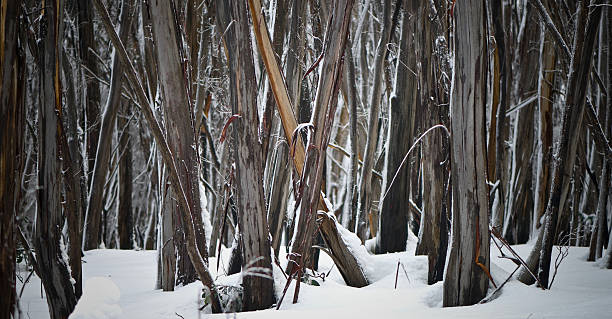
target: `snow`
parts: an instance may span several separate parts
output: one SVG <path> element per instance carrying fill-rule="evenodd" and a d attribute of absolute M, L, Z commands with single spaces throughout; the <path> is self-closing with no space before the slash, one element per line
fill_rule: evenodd
<path fill-rule="evenodd" d="M 457 318 L 610 318 L 609 308 L 612 303 L 612 270 L 602 269 L 599 263 L 586 263 L 587 248 L 570 248 L 569 255 L 559 269 L 552 290 L 546 291 L 514 281 L 507 282 L 499 297 L 486 304 L 465 307 L 441 308 L 443 283 L 427 286 L 427 257 L 414 255 L 415 237 L 408 239 L 408 252 L 380 255 L 368 255 L 366 273 L 372 284 L 364 288 L 348 288 L 327 254 L 320 254 L 319 271 L 331 274 L 324 280 L 316 278 L 320 286 L 301 284 L 299 302 L 292 305 L 294 283 L 288 290 L 279 311 L 273 309 L 236 314 L 236 318 L 394 318 L 398 317 Z M 84 295 L 71 318 L 181 318 L 228 318 L 227 314 L 213 315 L 200 312 L 202 284 L 198 282 L 182 287 L 177 287 L 175 292 L 164 292 L 154 289 L 156 269 L 156 251 L 93 250 L 85 253 L 83 269 L 85 282 Z M 39 278 L 34 276 L 25 288 L 21 301 L 21 308 L 26 318 L 49 318 L 45 299 L 41 298 Z M 514 268 L 514 264 L 507 260 L 498 258 L 497 248 L 492 247 L 491 271 L 496 283 L 501 283 Z M 211 257 L 210 262 L 212 274 L 220 285 L 238 285 L 241 280 L 240 274 L 229 276 L 218 276 L 215 272 L 216 259 Z M 279 267 L 273 264 L 276 294 L 279 298 L 286 281 Z M 531 248 L 530 244 L 513 246 L 525 259 Z M 279 258 L 282 267 L 287 263 L 284 255 Z M 19 276 L 26 277 L 27 273 L 21 266 Z M 394 289 L 399 262 L 401 263 L 397 279 L 397 289 Z M 224 259 L 230 257 L 227 250 L 222 253 Z M 98 316 L 100 308 L 104 310 L 102 316 Z"/>

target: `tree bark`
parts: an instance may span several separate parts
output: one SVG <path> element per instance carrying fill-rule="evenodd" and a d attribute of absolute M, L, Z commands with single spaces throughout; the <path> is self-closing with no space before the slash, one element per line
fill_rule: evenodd
<path fill-rule="evenodd" d="M 240 117 L 233 122 L 234 150 L 236 166 L 236 185 L 234 194 L 237 206 L 243 259 L 243 311 L 266 309 L 275 302 L 273 287 L 274 283 L 271 277 L 253 275 L 252 267 L 259 267 L 265 274 L 270 275 L 272 271 L 269 236 L 263 190 L 263 168 L 262 149 L 258 139 L 257 89 L 254 81 L 255 75 L 249 25 L 247 3 L 238 1 L 230 3 L 226 0 L 218 2 L 217 12 L 219 17 L 224 15 L 224 21 L 228 26 L 225 41 L 230 69 L 230 88 L 232 112 Z M 260 16 L 255 16 L 251 5 L 254 25 L 265 23 Z M 230 26 L 227 18 L 233 19 L 234 24 Z"/>
<path fill-rule="evenodd" d="M 459 306 L 475 304 L 485 296 L 489 285 L 487 274 L 489 267 L 489 238 L 488 189 L 486 181 L 485 111 L 486 107 L 486 21 L 484 1 L 473 0 L 455 3 L 454 10 L 455 17 L 454 58 L 454 66 L 451 95 L 451 163 L 453 207 L 453 232 L 451 248 L 443 289 L 443 306 Z"/>
<path fill-rule="evenodd" d="M 133 187 L 132 165 L 132 145 L 130 133 L 130 119 L 128 118 L 130 108 L 128 103 L 124 102 L 125 115 L 119 117 L 117 123 L 117 127 L 120 133 L 119 148 L 120 155 L 119 166 L 119 201 L 117 223 L 118 221 L 119 249 L 134 249 L 134 222 L 132 214 L 132 191 Z"/>
<path fill-rule="evenodd" d="M 24 137 L 24 84 L 24 59 L 20 55 L 18 46 L 19 20 L 21 1 L 3 0 L 0 4 L 0 41 L 3 50 L 0 54 L 0 116 L 4 123 L 0 129 L 0 183 L 0 243 L 0 291 L 0 317 L 9 318 L 15 314 L 16 292 L 16 244 L 15 221 L 19 206 L 19 200 L 21 187 L 20 183 Z"/>
<path fill-rule="evenodd" d="M 76 305 L 76 295 L 72 284 L 69 269 L 63 257 L 60 245 L 61 235 L 61 228 L 58 226 L 63 224 L 60 189 L 61 184 L 60 169 L 60 163 L 58 155 L 58 135 L 59 131 L 58 114 L 61 114 L 61 93 L 59 67 L 62 50 L 59 49 L 62 41 L 63 28 L 62 24 L 64 4 L 62 0 L 57 0 L 46 3 L 47 7 L 43 12 L 43 17 L 40 37 L 39 48 L 39 64 L 41 89 L 39 99 L 39 131 L 38 135 L 39 149 L 38 180 L 40 187 L 38 191 L 38 206 L 34 238 L 34 244 L 39 270 L 39 275 L 44 286 L 51 319 L 67 318 Z"/>

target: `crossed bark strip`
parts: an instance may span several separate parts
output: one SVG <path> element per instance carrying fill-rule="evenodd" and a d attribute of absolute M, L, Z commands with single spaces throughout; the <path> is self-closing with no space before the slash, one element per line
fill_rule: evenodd
<path fill-rule="evenodd" d="M 291 151 L 296 170 L 301 177 L 303 171 L 305 158 L 305 151 L 303 143 L 299 140 L 300 134 L 293 134 L 298 126 L 291 102 L 288 93 L 284 78 L 281 72 L 273 51 L 269 35 L 262 12 L 260 0 L 248 0 L 250 11 L 253 21 L 253 28 L 257 44 L 268 75 L 268 79 L 272 88 L 280 116 L 285 135 L 293 149 Z M 358 264 L 354 256 L 350 254 L 346 246 L 337 232 L 336 227 L 332 227 L 327 219 L 323 219 L 323 224 L 320 229 L 322 236 L 326 241 L 334 258 L 333 259 L 346 282 L 350 286 L 362 287 L 369 284 L 361 269 L 355 273 L 351 273 L 356 267 L 359 268 Z M 324 203 L 322 196 L 319 196 L 318 209 L 327 211 L 327 207 Z M 329 243 L 332 239 L 335 243 Z"/>

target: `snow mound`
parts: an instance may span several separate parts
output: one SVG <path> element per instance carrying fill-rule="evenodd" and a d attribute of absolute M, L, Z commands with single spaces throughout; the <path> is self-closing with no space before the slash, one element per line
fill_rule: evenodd
<path fill-rule="evenodd" d="M 69 318 L 72 319 L 95 319 L 118 318 L 122 315 L 122 310 L 119 304 L 120 294 L 120 290 L 114 282 L 107 278 L 101 277 L 93 277 L 86 281 L 82 297 L 80 299 L 74 311 Z"/>

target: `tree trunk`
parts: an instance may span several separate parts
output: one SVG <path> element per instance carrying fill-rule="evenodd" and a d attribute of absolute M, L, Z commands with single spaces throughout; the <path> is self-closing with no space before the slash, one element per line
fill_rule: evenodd
<path fill-rule="evenodd" d="M 580 2 L 574 42 L 574 50 L 568 78 L 568 82 L 565 102 L 566 106 L 563 116 L 559 148 L 555 157 L 558 161 L 554 164 L 551 191 L 546 211 L 546 220 L 538 270 L 538 277 L 544 289 L 549 287 L 549 276 L 553 242 L 556 234 L 556 226 L 559 213 L 564 209 L 573 169 L 579 133 L 583 118 L 586 89 L 592 63 L 593 48 L 601 14 L 601 6 L 596 6 L 589 15 L 587 0 Z"/>
<path fill-rule="evenodd" d="M 58 71 L 62 50 L 59 49 L 62 41 L 63 27 L 63 1 L 57 0 L 49 2 L 43 14 L 43 20 L 46 25 L 44 32 L 40 34 L 42 40 L 39 44 L 39 64 L 41 89 L 39 99 L 39 130 L 38 137 L 39 147 L 38 166 L 39 170 L 38 179 L 40 187 L 38 191 L 38 206 L 34 239 L 34 244 L 38 266 L 40 270 L 39 275 L 44 286 L 51 319 L 67 318 L 74 308 L 77 300 L 71 280 L 69 269 L 63 257 L 60 245 L 61 235 L 61 227 L 63 220 L 61 205 L 61 190 L 60 163 L 58 155 L 58 135 L 59 131 L 58 114 L 61 114 L 61 90 Z"/>
<path fill-rule="evenodd" d="M 121 104 L 121 95 L 123 80 L 123 67 L 119 62 L 116 51 L 114 49 L 112 60 L 111 79 L 110 86 L 105 108 L 102 116 L 100 128 L 92 133 L 99 132 L 96 136 L 97 140 L 96 147 L 95 163 L 91 163 L 89 169 L 92 173 L 89 196 L 84 228 L 84 240 L 83 247 L 85 250 L 96 249 L 100 245 L 101 237 L 100 233 L 101 227 L 101 216 L 104 204 L 104 187 L 106 183 L 106 177 L 109 166 L 111 151 L 113 131 L 115 126 L 115 119 Z M 122 42 L 126 44 L 130 31 L 134 10 L 134 0 L 124 0 L 122 6 L 121 17 L 120 21 L 122 22 L 119 29 L 119 36 Z"/>
<path fill-rule="evenodd" d="M 266 309 L 275 302 L 272 278 L 268 277 L 272 271 L 269 236 L 263 190 L 263 168 L 262 149 L 258 139 L 257 89 L 255 82 L 250 80 L 255 78 L 247 4 L 242 2 L 219 1 L 217 9 L 218 17 L 231 18 L 235 23 L 227 29 L 225 40 L 230 68 L 230 87 L 232 112 L 240 117 L 233 124 L 234 147 L 236 167 L 236 186 L 234 194 L 237 206 L 243 259 L 243 311 Z M 253 17 L 253 24 L 266 23 Z M 254 272 L 264 273 L 264 276 L 253 275 Z M 250 269 L 257 266 L 259 270 Z M 229 21 L 223 19 L 228 25 Z"/>
<path fill-rule="evenodd" d="M 86 140 L 87 168 L 90 173 L 94 169 L 100 132 L 100 107 L 101 99 L 99 83 L 95 77 L 99 76 L 98 61 L 93 19 L 93 12 L 90 4 L 88 0 L 75 0 L 78 10 L 78 16 L 79 52 L 82 65 L 82 78 L 85 82 L 83 98 L 84 108 L 86 115 Z"/>
<path fill-rule="evenodd" d="M 191 210 L 191 216 L 195 230 L 197 248 L 207 264 L 208 258 L 206 239 L 203 229 L 199 188 L 199 178 L 200 166 L 197 148 L 197 133 L 194 127 L 193 110 L 186 84 L 186 74 L 183 62 L 185 51 L 176 37 L 180 34 L 175 24 L 176 18 L 170 2 L 166 1 L 151 1 L 150 6 L 158 69 L 160 86 L 163 91 L 163 107 L 166 119 L 167 138 L 172 151 L 181 183 Z M 177 284 L 187 284 L 196 279 L 196 273 L 193 267 L 185 265 L 185 267 L 178 267 Z M 179 249 L 177 259 L 187 262 L 188 258 L 186 243 L 184 249 Z M 184 225 L 180 223 L 174 223 L 180 228 L 180 232 L 184 232 Z M 180 185 L 172 185 L 177 188 Z"/>
<path fill-rule="evenodd" d="M 118 222 L 119 246 L 120 249 L 134 249 L 134 223 L 132 213 L 132 185 L 133 181 L 132 170 L 132 145 L 130 133 L 130 121 L 128 117 L 130 108 L 128 103 L 124 102 L 125 115 L 119 117 L 117 123 L 117 127 L 120 131 L 119 149 L 120 153 L 119 166 L 119 202 L 117 222 Z"/>
<path fill-rule="evenodd" d="M 418 243 L 416 249 L 416 255 L 428 255 L 428 284 L 433 284 L 443 280 L 444 268 L 448 244 L 448 237 L 447 218 L 445 201 L 446 167 L 444 163 L 447 157 L 444 147 L 446 136 L 441 129 L 432 130 L 424 139 L 423 154 L 423 201 Z M 435 6 L 427 4 L 419 6 L 417 18 L 421 27 L 416 35 L 420 65 L 419 78 L 420 98 L 424 113 L 425 130 L 433 126 L 442 123 L 442 114 L 444 110 L 436 98 L 435 70 L 433 45 L 434 29 L 431 22 L 436 15 Z"/>
<path fill-rule="evenodd" d="M 410 185 L 409 168 L 405 167 L 398 172 L 403 158 L 409 149 L 414 139 L 413 135 L 414 131 L 418 80 L 409 69 L 416 69 L 416 56 L 412 34 L 416 28 L 416 17 L 413 10 L 403 12 L 403 18 L 400 45 L 400 53 L 396 68 L 395 86 L 390 103 L 386 165 L 386 184 L 384 188 L 387 194 L 382 204 L 382 210 L 380 215 L 376 246 L 376 253 L 400 252 L 405 250 L 408 233 L 408 221 L 409 203 L 406 199 L 409 194 Z M 389 185 L 395 176 L 397 171 L 397 176 L 392 187 Z"/>
<path fill-rule="evenodd" d="M 485 119 L 486 99 L 486 20 L 484 2 L 477 0 L 457 2 L 454 7 L 455 21 L 455 32 L 454 45 L 455 49 L 453 79 L 451 95 L 451 138 L 452 142 L 451 163 L 453 207 L 453 234 L 450 255 L 444 283 L 443 298 L 443 306 L 461 306 L 474 304 L 485 297 L 489 283 L 487 274 L 489 267 L 489 237 L 488 190 L 486 179 Z"/>
<path fill-rule="evenodd" d="M 385 58 L 391 36 L 392 26 L 391 22 L 392 8 L 391 0 L 385 0 L 382 27 L 382 34 L 376 52 L 374 71 L 374 81 L 369 101 L 370 107 L 368 119 L 368 130 L 366 148 L 360 181 L 361 185 L 360 190 L 359 205 L 357 221 L 355 232 L 364 243 L 368 238 L 368 217 L 371 212 L 372 198 L 372 170 L 374 166 L 375 156 L 378 143 L 378 133 L 381 98 L 381 90 L 383 79 Z"/>
<path fill-rule="evenodd" d="M 3 50 L 0 54 L 0 116 L 3 120 L 3 124 L 0 129 L 0 177 L 0 243 L 0 286 L 0 317 L 5 318 L 16 317 L 15 307 L 16 299 L 16 247 L 15 220 L 19 207 L 19 200 L 21 187 L 20 182 L 21 172 L 23 165 L 24 116 L 25 112 L 24 101 L 24 89 L 25 85 L 21 85 L 24 81 L 24 60 L 18 51 L 19 18 L 21 5 L 21 1 L 3 0 L 1 4 L 0 19 L 0 41 Z"/>
<path fill-rule="evenodd" d="M 174 198 L 172 188 L 167 188 L 165 192 L 165 196 L 161 210 L 160 227 L 160 236 L 159 247 L 161 270 L 161 284 L 160 288 L 164 291 L 174 291 L 177 262 L 177 257 L 174 240 L 175 222 L 175 213 L 178 208 L 178 204 Z"/>
<path fill-rule="evenodd" d="M 337 96 L 339 91 L 343 57 L 347 41 L 353 0 L 334 2 L 331 17 L 329 21 L 324 42 L 324 48 L 314 109 L 311 121 L 314 125 L 314 132 L 310 133 L 307 156 L 304 163 L 304 168 L 301 183 L 305 187 L 302 191 L 301 207 L 297 230 L 294 236 L 291 259 L 287 267 L 287 273 L 292 274 L 296 264 L 302 266 L 309 265 L 310 251 L 315 230 L 316 216 L 320 203 L 320 192 L 322 183 L 324 167 L 323 166 L 337 104 Z M 299 281 L 304 268 L 300 268 L 297 273 Z"/>
<path fill-rule="evenodd" d="M 503 230 L 504 237 L 512 244 L 525 244 L 529 239 L 531 218 L 533 211 L 533 202 L 532 179 L 533 171 L 532 158 L 534 138 L 534 116 L 535 102 L 524 106 L 519 110 L 515 121 L 514 134 L 514 149 L 512 161 L 512 169 L 509 188 L 509 197 L 507 215 Z M 539 50 L 535 50 L 539 45 L 540 28 L 537 13 L 531 4 L 527 3 L 526 9 L 519 33 L 519 55 L 520 63 L 519 78 L 516 95 L 519 101 L 525 101 L 538 91 L 539 54 Z"/>

